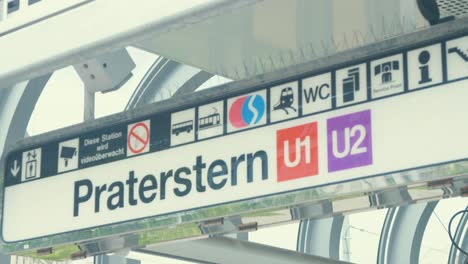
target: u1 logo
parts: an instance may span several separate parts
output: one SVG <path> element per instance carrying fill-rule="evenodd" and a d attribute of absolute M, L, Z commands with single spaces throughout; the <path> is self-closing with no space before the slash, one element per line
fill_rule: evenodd
<path fill-rule="evenodd" d="M 277 180 L 278 182 L 290 180 L 310 176 L 318 175 L 318 155 L 317 132 L 317 122 L 307 124 L 277 131 Z"/>

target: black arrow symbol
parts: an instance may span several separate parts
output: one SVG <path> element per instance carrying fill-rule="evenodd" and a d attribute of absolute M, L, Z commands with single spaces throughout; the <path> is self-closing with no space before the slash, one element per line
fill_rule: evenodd
<path fill-rule="evenodd" d="M 453 47 L 453 48 L 448 49 L 448 53 L 455 53 L 459 55 L 465 62 L 468 62 L 468 56 L 464 51 L 457 47 Z"/>

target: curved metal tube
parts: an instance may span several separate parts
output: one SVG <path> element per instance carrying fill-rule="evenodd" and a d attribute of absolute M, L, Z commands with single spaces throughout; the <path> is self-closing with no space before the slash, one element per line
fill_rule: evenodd
<path fill-rule="evenodd" d="M 466 232 L 463 239 L 462 238 L 463 234 L 468 222 L 468 213 L 463 213 L 465 214 L 462 214 L 461 218 L 457 226 L 454 236 L 454 242 L 461 248 L 468 251 L 468 232 Z M 451 248 L 449 253 L 448 264 L 461 264 L 465 263 L 464 261 L 468 260 L 468 256 L 467 256 L 462 253 L 452 244 Z"/>
<path fill-rule="evenodd" d="M 341 231 L 343 226 L 344 216 L 336 216 L 332 218 L 302 220 L 299 227 L 297 246 L 297 251 L 303 253 L 319 256 L 330 258 L 338 260 L 340 256 L 340 247 Z"/>
<path fill-rule="evenodd" d="M 377 263 L 381 264 L 406 263 L 419 263 L 419 258 L 422 239 L 429 220 L 438 201 L 422 204 L 413 204 L 390 209 L 387 214 L 382 230 L 377 259 Z"/>

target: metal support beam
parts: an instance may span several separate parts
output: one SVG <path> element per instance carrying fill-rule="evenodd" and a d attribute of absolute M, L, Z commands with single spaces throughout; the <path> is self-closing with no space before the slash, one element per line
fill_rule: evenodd
<path fill-rule="evenodd" d="M 132 96 L 129 100 L 126 110 L 128 110 L 141 107 L 145 105 L 169 98 L 176 94 L 181 87 L 185 87 L 183 91 L 187 92 L 196 90 L 203 82 L 203 80 L 207 80 L 211 77 L 204 74 L 200 74 L 201 70 L 193 67 L 181 64 L 163 57 L 159 57 L 151 67 L 143 78 Z"/>
<path fill-rule="evenodd" d="M 337 216 L 337 217 L 321 219 L 307 220 L 302 221 L 299 228 L 297 251 L 300 252 L 312 255 L 316 255 L 334 259 L 339 259 L 340 247 L 341 231 L 343 224 L 344 216 Z"/>
<path fill-rule="evenodd" d="M 332 263 L 347 263 L 322 257 L 314 256 L 256 243 L 223 237 L 205 239 L 159 245 L 148 246 L 142 249 L 134 250 L 137 252 L 161 256 L 179 258 L 179 259 L 195 261 L 205 263 L 216 263 L 231 264 L 245 263 L 268 264 L 282 264 L 287 263 L 291 264 Z"/>
<path fill-rule="evenodd" d="M 426 204 L 424 203 L 415 204 L 389 209 L 383 227 L 379 244 L 379 250 L 377 258 L 377 263 L 383 264 L 404 263 L 418 263 L 421 244 L 425 229 L 434 209 L 438 202 L 430 202 Z"/>
<path fill-rule="evenodd" d="M 181 96 L 190 94 L 194 92 L 199 87 L 204 83 L 214 76 L 214 75 L 205 71 L 201 71 L 196 74 L 178 89 L 174 95 L 175 96 Z"/>
<path fill-rule="evenodd" d="M 7 147 L 15 144 L 18 140 L 23 138 L 26 133 L 26 129 L 37 101 L 46 84 L 51 76 L 51 74 L 48 74 L 29 81 L 20 83 L 4 90 L 0 94 L 0 156 Z"/>
<path fill-rule="evenodd" d="M 468 251 L 468 232 L 466 232 L 463 240 L 461 244 L 461 248 L 465 250 L 466 251 Z M 459 264 L 467 263 L 468 259 L 468 256 L 461 253 L 459 253 Z"/>
<path fill-rule="evenodd" d="M 464 250 L 468 251 L 468 231 L 464 233 L 464 231 L 468 223 L 468 213 L 463 213 L 457 226 L 456 230 L 454 234 L 454 242 L 460 247 Z M 461 264 L 465 262 L 463 261 L 468 261 L 468 256 L 467 256 L 462 253 L 452 244 L 450 251 L 448 260 L 448 264 Z"/>
<path fill-rule="evenodd" d="M 84 122 L 90 121 L 94 120 L 95 116 L 95 92 L 87 90 L 85 87 L 84 92 Z"/>

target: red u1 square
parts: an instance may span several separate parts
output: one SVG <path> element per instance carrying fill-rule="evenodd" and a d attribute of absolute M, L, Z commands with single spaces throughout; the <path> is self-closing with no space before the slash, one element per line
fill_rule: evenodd
<path fill-rule="evenodd" d="M 277 131 L 277 181 L 279 182 L 291 180 L 310 176 L 314 176 L 318 174 L 318 153 L 317 130 L 317 123 L 315 122 L 303 125 L 280 130 Z"/>

